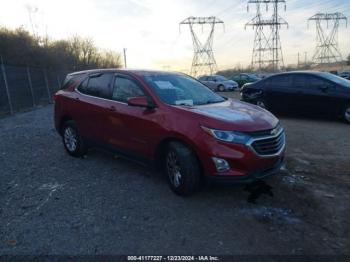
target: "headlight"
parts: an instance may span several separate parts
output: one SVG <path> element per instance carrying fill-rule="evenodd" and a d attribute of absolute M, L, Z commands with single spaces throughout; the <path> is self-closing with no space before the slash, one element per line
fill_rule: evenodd
<path fill-rule="evenodd" d="M 249 141 L 251 137 L 250 136 L 240 132 L 232 131 L 227 131 L 212 129 L 202 126 L 200 127 L 207 133 L 217 139 L 222 141 L 236 143 L 241 144 L 245 144 Z"/>

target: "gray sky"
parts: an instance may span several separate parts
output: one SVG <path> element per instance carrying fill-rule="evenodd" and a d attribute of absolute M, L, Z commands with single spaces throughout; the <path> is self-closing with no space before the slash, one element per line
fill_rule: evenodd
<path fill-rule="evenodd" d="M 190 16 L 216 16 L 225 22 L 225 31 L 218 25 L 214 40 L 214 50 L 219 69 L 225 69 L 239 64 L 246 65 L 250 64 L 254 33 L 251 27 L 244 31 L 244 24 L 250 20 L 254 15 L 255 10 L 253 5 L 247 13 L 247 1 L 237 0 L 68 0 L 24 0 L 8 1 L 2 0 L 2 6 L 0 10 L 0 24 L 12 28 L 23 26 L 27 29 L 31 30 L 26 6 L 38 7 L 37 11 L 32 18 L 37 26 L 37 32 L 43 36 L 47 30 L 48 35 L 53 39 L 66 38 L 76 34 L 86 37 L 91 37 L 99 47 L 106 48 L 121 52 L 123 47 L 127 47 L 128 67 L 181 70 L 185 71 L 190 68 L 192 57 L 192 42 L 188 28 L 183 27 L 179 33 L 179 22 Z M 311 23 L 308 30 L 306 19 L 318 12 L 342 12 L 350 19 L 350 0 L 287 0 L 287 11 L 281 7 L 280 15 L 289 23 L 289 29 L 281 29 L 281 40 L 283 49 L 285 64 L 297 63 L 297 53 L 300 52 L 303 59 L 304 52 L 308 52 L 308 58 L 312 56 L 315 44 L 315 25 Z M 350 53 L 350 28 L 346 29 L 342 23 L 339 33 L 339 41 L 340 49 L 344 57 Z M 199 29 L 199 36 L 204 37 L 207 31 Z M 263 13 L 267 16 L 271 16 L 271 9 L 267 13 L 264 9 Z"/>

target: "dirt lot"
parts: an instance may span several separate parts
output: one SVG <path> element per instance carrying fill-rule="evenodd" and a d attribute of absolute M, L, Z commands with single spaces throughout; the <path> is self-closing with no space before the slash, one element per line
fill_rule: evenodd
<path fill-rule="evenodd" d="M 227 186 L 209 185 L 196 195 L 188 198 L 181 198 L 171 192 L 162 176 L 145 167 L 96 151 L 91 152 L 86 159 L 74 159 L 65 153 L 59 136 L 54 130 L 52 118 L 52 105 L 43 108 L 9 117 L 0 120 L 0 254 L 172 254 L 350 254 L 350 206 L 350 126 L 336 121 L 280 117 L 286 130 L 288 147 L 286 168 L 279 175 L 269 179 L 253 192 L 244 186 Z M 258 197 L 254 203 L 248 201 L 253 193 Z"/>

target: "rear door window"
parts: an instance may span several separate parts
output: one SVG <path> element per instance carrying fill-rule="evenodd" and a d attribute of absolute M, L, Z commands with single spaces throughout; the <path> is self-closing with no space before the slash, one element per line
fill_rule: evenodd
<path fill-rule="evenodd" d="M 302 89 L 306 89 L 307 87 L 307 77 L 304 75 L 294 75 L 293 78 L 293 87 L 295 88 Z"/>
<path fill-rule="evenodd" d="M 279 75 L 281 76 L 276 76 L 271 79 L 271 86 L 274 88 L 290 88 L 292 86 L 291 77 L 290 75 Z"/>
<path fill-rule="evenodd" d="M 326 81 L 320 78 L 312 76 L 311 75 L 308 79 L 309 84 L 309 88 L 315 90 L 319 90 L 321 87 L 326 85 L 327 83 Z"/>
<path fill-rule="evenodd" d="M 87 89 L 89 78 L 87 78 L 79 85 L 78 90 L 82 93 L 87 94 Z"/>
<path fill-rule="evenodd" d="M 105 98 L 110 99 L 111 97 L 111 82 L 113 77 L 113 73 L 105 73 L 103 74 L 97 74 L 91 75 L 86 79 L 82 82 L 78 88 L 79 91 L 85 94 L 102 98 Z"/>
<path fill-rule="evenodd" d="M 241 75 L 241 80 L 246 81 L 248 80 L 248 76 L 244 75 Z"/>

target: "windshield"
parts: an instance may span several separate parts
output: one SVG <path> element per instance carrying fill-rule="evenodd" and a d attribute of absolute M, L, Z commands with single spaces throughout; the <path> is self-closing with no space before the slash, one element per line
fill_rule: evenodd
<path fill-rule="evenodd" d="M 185 75 L 165 74 L 159 74 L 157 75 L 148 75 L 144 77 L 146 81 L 151 87 L 162 101 L 168 104 L 173 105 L 201 105 L 213 103 L 217 103 L 225 101 L 225 99 L 211 91 L 210 89 L 198 81 L 190 77 Z"/>
<path fill-rule="evenodd" d="M 253 74 L 247 74 L 251 79 L 256 81 L 259 80 L 260 80 L 260 78 Z"/>
<path fill-rule="evenodd" d="M 228 79 L 222 76 L 216 76 L 215 78 L 219 81 L 227 81 Z"/>
<path fill-rule="evenodd" d="M 335 75 L 330 73 L 322 73 L 322 76 L 331 81 L 341 85 L 345 87 L 350 88 L 350 81 Z"/>

